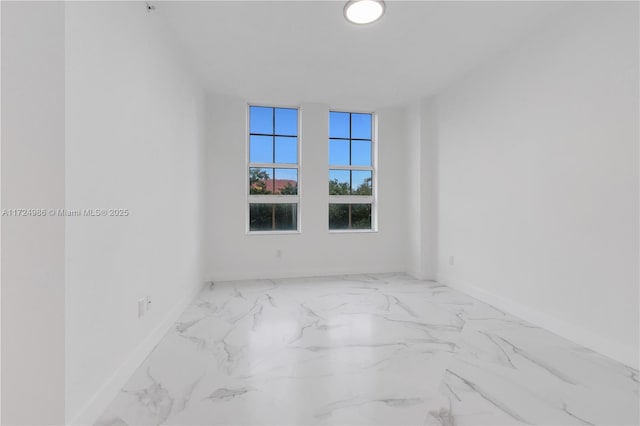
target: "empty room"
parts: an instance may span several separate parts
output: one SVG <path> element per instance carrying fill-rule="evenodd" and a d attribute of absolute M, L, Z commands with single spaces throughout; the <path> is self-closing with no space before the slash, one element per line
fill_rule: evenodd
<path fill-rule="evenodd" d="M 0 275 L 0 423 L 9 425 L 640 425 L 640 3 L 636 1 L 534 1 L 264 0 L 252 1 L 1 1 Z"/>

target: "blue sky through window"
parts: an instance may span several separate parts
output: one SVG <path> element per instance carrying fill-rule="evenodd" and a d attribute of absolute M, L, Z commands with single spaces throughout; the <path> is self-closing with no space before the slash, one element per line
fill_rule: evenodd
<path fill-rule="evenodd" d="M 350 180 L 350 174 L 349 170 L 330 170 L 329 173 L 329 179 L 332 180 L 336 180 L 340 184 L 345 183 L 349 184 Z"/>
<path fill-rule="evenodd" d="M 372 161 L 371 153 L 372 151 L 372 114 L 340 112 L 330 112 L 329 117 L 329 165 L 337 165 L 372 166 Z"/>
<path fill-rule="evenodd" d="M 297 163 L 297 137 L 275 137 L 275 163 Z"/>
<path fill-rule="evenodd" d="M 273 163 L 273 149 L 272 145 L 273 141 L 273 137 L 269 136 L 264 136 L 250 135 L 250 162 L 255 163 Z"/>
<path fill-rule="evenodd" d="M 282 108 L 250 106 L 250 163 L 275 163 L 294 164 L 298 162 L 297 144 L 298 122 L 298 110 L 291 108 Z M 331 138 L 329 146 L 329 165 L 339 165 L 370 166 L 372 162 L 371 152 L 372 148 L 372 114 L 340 112 L 330 112 L 329 119 L 329 133 Z"/>
<path fill-rule="evenodd" d="M 297 169 L 275 169 L 275 179 L 280 180 L 288 180 L 295 181 L 297 184 L 298 179 L 297 174 L 298 176 L 298 172 Z"/>
<path fill-rule="evenodd" d="M 330 112 L 329 122 L 330 134 L 330 138 L 350 138 L 349 127 L 350 114 L 341 112 Z"/>
<path fill-rule="evenodd" d="M 356 139 L 371 139 L 372 123 L 371 114 L 362 114 L 352 113 L 351 116 L 351 138 Z"/>
<path fill-rule="evenodd" d="M 275 134 L 279 135 L 283 135 L 296 136 L 298 132 L 298 126 L 297 119 L 298 111 L 295 109 L 275 108 Z"/>
<path fill-rule="evenodd" d="M 260 107 L 250 106 L 250 134 L 273 134 L 273 108 L 269 107 Z"/>
<path fill-rule="evenodd" d="M 298 160 L 297 142 L 298 126 L 298 110 L 291 108 L 282 108 L 250 106 L 249 113 L 250 142 L 249 151 L 249 162 L 254 163 L 269 163 L 296 164 Z"/>
<path fill-rule="evenodd" d="M 336 139 L 330 139 L 329 146 L 329 164 L 334 165 L 349 165 L 350 159 L 350 145 L 348 140 Z"/>
<path fill-rule="evenodd" d="M 371 166 L 371 141 L 352 140 L 351 145 L 351 165 L 362 166 Z"/>

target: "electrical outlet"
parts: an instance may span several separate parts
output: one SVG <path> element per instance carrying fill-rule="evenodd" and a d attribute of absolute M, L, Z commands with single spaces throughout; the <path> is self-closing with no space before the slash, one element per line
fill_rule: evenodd
<path fill-rule="evenodd" d="M 151 305 L 151 298 L 150 296 L 146 296 L 138 300 L 138 317 L 140 318 L 146 314 L 149 310 Z"/>

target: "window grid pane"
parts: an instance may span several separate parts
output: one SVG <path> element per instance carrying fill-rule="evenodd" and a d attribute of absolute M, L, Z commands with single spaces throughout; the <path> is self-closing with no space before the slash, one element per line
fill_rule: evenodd
<path fill-rule="evenodd" d="M 329 203 L 329 230 L 365 230 L 372 229 L 372 204 L 347 204 Z"/>
<path fill-rule="evenodd" d="M 277 168 L 279 169 L 274 169 L 274 177 L 273 182 L 274 190 L 274 194 L 285 195 L 297 195 L 298 183 L 298 169 L 281 169 Z"/>
<path fill-rule="evenodd" d="M 361 166 L 372 166 L 371 149 L 372 145 L 371 140 L 351 140 L 351 161 L 350 165 Z"/>
<path fill-rule="evenodd" d="M 350 137 L 353 139 L 363 139 L 370 140 L 372 131 L 372 119 L 371 114 L 365 114 L 351 113 L 351 130 Z"/>
<path fill-rule="evenodd" d="M 266 107 L 250 106 L 250 134 L 273 134 L 273 108 Z"/>
<path fill-rule="evenodd" d="M 295 164 L 298 162 L 297 153 L 297 137 L 290 137 L 276 136 L 275 139 L 274 149 L 274 153 L 275 163 L 288 164 Z"/>
<path fill-rule="evenodd" d="M 338 112 L 330 112 L 330 124 L 329 133 L 331 138 L 337 138 L 350 139 L 350 113 Z"/>
<path fill-rule="evenodd" d="M 329 170 L 329 195 L 349 195 L 351 191 L 351 179 L 349 170 Z"/>
<path fill-rule="evenodd" d="M 347 139 L 330 139 L 329 144 L 329 165 L 350 165 L 350 141 Z"/>
<path fill-rule="evenodd" d="M 297 136 L 298 124 L 298 117 L 296 109 L 284 108 L 275 108 L 274 117 L 274 126 L 276 135 Z"/>
<path fill-rule="evenodd" d="M 266 203 L 251 203 L 249 206 L 249 231 L 293 231 L 297 230 L 297 213 L 298 207 L 297 203 L 288 204 Z"/>
<path fill-rule="evenodd" d="M 351 195 L 372 195 L 372 171 L 351 171 Z"/>

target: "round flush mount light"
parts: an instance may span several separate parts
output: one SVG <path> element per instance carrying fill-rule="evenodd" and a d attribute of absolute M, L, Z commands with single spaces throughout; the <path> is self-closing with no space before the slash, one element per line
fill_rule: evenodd
<path fill-rule="evenodd" d="M 350 22 L 356 24 L 368 24 L 377 21 L 384 14 L 385 8 L 385 3 L 381 0 L 349 0 L 344 8 L 344 17 Z"/>

